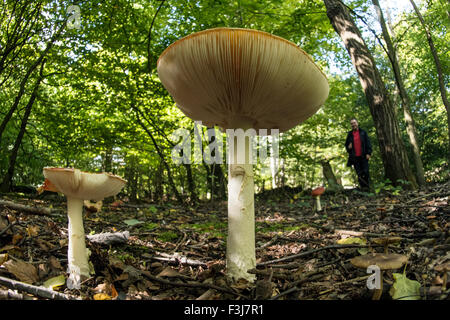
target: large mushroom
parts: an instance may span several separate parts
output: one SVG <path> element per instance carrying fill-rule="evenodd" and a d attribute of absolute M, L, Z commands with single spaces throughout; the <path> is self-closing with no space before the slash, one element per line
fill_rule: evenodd
<path fill-rule="evenodd" d="M 40 191 L 46 190 L 50 191 L 63 193 L 67 199 L 68 229 L 68 267 L 69 277 L 67 281 L 68 288 L 79 288 L 82 280 L 89 277 L 89 267 L 85 241 L 82 212 L 84 200 L 91 200 L 98 201 L 110 196 L 117 195 L 126 183 L 126 180 L 109 173 L 93 173 L 83 172 L 78 169 L 68 168 L 60 168 L 44 167 L 43 172 L 45 179 L 44 185 L 40 189 Z"/>
<path fill-rule="evenodd" d="M 183 113 L 195 121 L 200 121 L 207 126 L 217 125 L 223 129 L 240 129 L 244 130 L 253 129 L 259 134 L 259 129 L 278 129 L 281 133 L 302 122 L 317 112 L 328 96 L 329 88 L 326 77 L 309 55 L 293 43 L 281 38 L 261 31 L 232 28 L 216 28 L 192 34 L 173 43 L 161 55 L 157 63 L 157 71 L 161 81 Z M 229 139 L 234 145 L 228 153 L 228 226 L 227 249 L 227 275 L 236 280 L 243 278 L 253 282 L 255 276 L 246 272 L 256 266 L 254 211 L 254 187 L 252 162 L 248 147 L 250 140 L 248 136 L 243 140 L 238 140 L 235 134 L 234 139 Z"/>

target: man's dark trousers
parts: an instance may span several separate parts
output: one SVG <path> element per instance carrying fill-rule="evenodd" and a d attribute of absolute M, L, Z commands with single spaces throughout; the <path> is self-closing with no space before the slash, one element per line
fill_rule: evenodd
<path fill-rule="evenodd" d="M 353 164 L 356 172 L 358 176 L 358 181 L 361 189 L 364 190 L 369 190 L 369 168 L 368 161 L 366 157 L 358 156 L 359 157 L 354 157 L 354 161 Z"/>

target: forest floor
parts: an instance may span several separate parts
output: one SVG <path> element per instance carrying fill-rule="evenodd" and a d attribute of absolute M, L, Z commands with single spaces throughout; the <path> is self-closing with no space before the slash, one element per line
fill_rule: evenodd
<path fill-rule="evenodd" d="M 100 212 L 87 215 L 84 220 L 86 234 L 129 232 L 128 239 L 107 244 L 86 240 L 95 274 L 83 282 L 79 290 L 69 290 L 65 284 L 67 261 L 67 221 L 64 197 L 30 197 L 14 194 L 3 195 L 3 199 L 31 207 L 51 208 L 51 214 L 32 213 L 0 205 L 0 278 L 12 281 L 0 283 L 0 299 L 45 299 L 45 292 L 39 290 L 45 285 L 62 294 L 56 298 L 154 300 L 221 299 L 234 300 L 271 299 L 292 300 L 305 299 L 370 300 L 373 294 L 366 286 L 369 273 L 350 264 L 350 258 L 369 252 L 383 252 L 383 247 L 373 243 L 373 239 L 388 235 L 401 237 L 401 243 L 387 247 L 388 252 L 403 254 L 408 257 L 408 263 L 402 269 L 385 271 L 382 300 L 392 300 L 390 291 L 394 283 L 393 273 L 405 274 L 408 279 L 420 282 L 419 296 L 409 297 L 432 300 L 450 299 L 450 278 L 434 268 L 450 260 L 450 198 L 450 181 L 429 186 L 424 190 L 412 192 L 402 191 L 398 196 L 385 191 L 376 195 L 350 190 L 325 195 L 321 198 L 323 209 L 320 213 L 313 210 L 313 201 L 309 195 L 277 193 L 265 198 L 258 197 L 255 203 L 257 268 L 251 271 L 258 278 L 254 284 L 243 281 L 231 284 L 225 276 L 227 217 L 226 202 L 204 202 L 194 207 L 169 204 L 136 204 L 120 201 L 106 203 Z M 31 285 L 19 288 L 13 280 Z"/>

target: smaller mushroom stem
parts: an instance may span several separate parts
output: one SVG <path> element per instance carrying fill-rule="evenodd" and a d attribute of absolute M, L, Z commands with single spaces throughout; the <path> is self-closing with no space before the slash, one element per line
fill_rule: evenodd
<path fill-rule="evenodd" d="M 321 211 L 322 209 L 321 207 L 320 196 L 316 196 L 315 198 L 316 204 L 316 211 Z"/>
<path fill-rule="evenodd" d="M 68 272 L 70 273 L 69 278 L 75 287 L 79 286 L 82 277 L 87 278 L 89 277 L 89 267 L 85 241 L 85 235 L 82 216 L 83 200 L 68 197 L 67 199 L 69 240 L 68 245 Z"/>
<path fill-rule="evenodd" d="M 446 290 L 447 283 L 448 279 L 448 276 L 446 270 L 444 270 L 443 282 L 442 287 L 442 292 L 445 292 Z"/>
<path fill-rule="evenodd" d="M 380 287 L 379 289 L 375 289 L 373 296 L 372 295 L 372 300 L 380 300 L 380 299 L 382 295 L 383 289 L 383 272 L 381 269 L 380 276 Z"/>

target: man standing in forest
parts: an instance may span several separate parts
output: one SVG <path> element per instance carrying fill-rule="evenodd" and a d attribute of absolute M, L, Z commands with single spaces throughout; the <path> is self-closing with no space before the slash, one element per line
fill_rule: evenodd
<path fill-rule="evenodd" d="M 369 161 L 371 156 L 372 150 L 371 144 L 367 132 L 359 128 L 357 120 L 353 118 L 350 122 L 353 131 L 348 132 L 345 144 L 346 149 L 349 155 L 347 166 L 351 167 L 353 165 L 358 177 L 358 181 L 361 189 L 364 191 L 369 191 Z"/>

